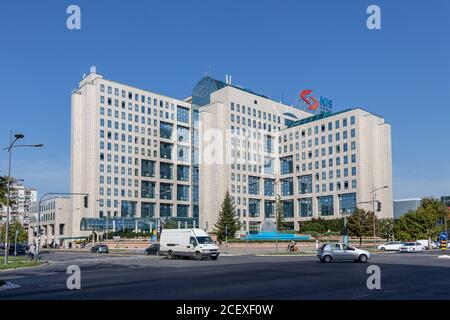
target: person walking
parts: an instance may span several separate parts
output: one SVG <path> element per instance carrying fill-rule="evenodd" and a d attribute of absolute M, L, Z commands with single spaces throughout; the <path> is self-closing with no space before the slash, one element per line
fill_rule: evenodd
<path fill-rule="evenodd" d="M 36 261 L 36 247 L 34 243 L 33 242 L 30 246 L 29 251 L 29 257 L 32 261 Z"/>

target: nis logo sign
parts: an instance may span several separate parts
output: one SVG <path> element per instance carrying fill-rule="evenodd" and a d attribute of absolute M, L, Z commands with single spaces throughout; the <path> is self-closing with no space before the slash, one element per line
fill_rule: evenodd
<path fill-rule="evenodd" d="M 300 100 L 300 106 L 310 112 L 316 113 L 331 112 L 332 110 L 332 100 L 329 99 L 322 96 L 321 95 L 318 99 L 313 95 L 313 91 L 309 89 L 304 89 L 306 90 L 301 91 L 299 96 Z"/>

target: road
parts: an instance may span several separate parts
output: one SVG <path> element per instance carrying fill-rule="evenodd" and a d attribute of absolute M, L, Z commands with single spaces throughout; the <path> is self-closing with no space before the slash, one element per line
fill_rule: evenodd
<path fill-rule="evenodd" d="M 187 299 L 200 300 L 211 299 L 450 299 L 450 259 L 438 259 L 439 252 L 431 252 L 411 254 L 375 254 L 370 264 L 362 264 L 350 262 L 338 262 L 327 264 L 319 263 L 315 257 L 303 256 L 274 257 L 248 255 L 220 257 L 217 261 L 171 260 L 164 258 L 139 255 L 130 255 L 118 254 L 100 255 L 85 253 L 69 253 L 57 252 L 47 254 L 48 265 L 35 268 L 0 272 L 0 279 L 17 284 L 20 288 L 0 292 L 0 299 Z M 81 290 L 67 290 L 66 281 L 69 276 L 65 271 L 69 265 L 78 265 L 81 270 Z M 368 278 L 367 267 L 371 264 L 379 265 L 381 272 L 381 290 L 369 290 L 365 284 Z"/>

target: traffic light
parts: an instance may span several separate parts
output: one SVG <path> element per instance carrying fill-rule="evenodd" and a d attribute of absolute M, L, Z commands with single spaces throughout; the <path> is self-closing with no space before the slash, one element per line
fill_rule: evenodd
<path fill-rule="evenodd" d="M 377 201 L 377 212 L 380 212 L 382 208 L 381 203 L 380 201 Z"/>
<path fill-rule="evenodd" d="M 88 208 L 88 195 L 85 195 L 84 198 L 84 208 Z"/>

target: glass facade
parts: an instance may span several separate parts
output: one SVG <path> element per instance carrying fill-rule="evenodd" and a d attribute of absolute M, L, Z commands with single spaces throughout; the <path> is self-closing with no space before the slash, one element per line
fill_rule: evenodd
<path fill-rule="evenodd" d="M 189 215 L 189 205 L 179 205 L 181 204 L 177 205 L 177 217 L 188 217 Z"/>
<path fill-rule="evenodd" d="M 180 126 L 177 126 L 177 141 L 182 142 L 189 142 L 190 138 L 190 132 L 189 128 L 184 127 Z"/>
<path fill-rule="evenodd" d="M 163 138 L 168 139 L 172 139 L 173 129 L 173 125 L 169 123 L 163 122 L 161 120 L 160 125 L 160 137 Z"/>
<path fill-rule="evenodd" d="M 187 108 L 181 106 L 177 106 L 177 121 L 187 123 L 189 123 L 190 119 L 189 118 L 190 110 Z"/>
<path fill-rule="evenodd" d="M 312 209 L 312 198 L 303 198 L 305 199 L 300 199 L 298 200 L 299 206 L 299 216 L 302 217 L 312 217 L 313 214 Z"/>
<path fill-rule="evenodd" d="M 135 217 L 136 215 L 136 201 L 128 201 L 124 200 L 122 201 L 121 202 L 121 217 Z"/>
<path fill-rule="evenodd" d="M 173 188 L 172 184 L 166 183 L 160 183 L 160 199 L 171 200 L 172 200 L 172 192 Z"/>
<path fill-rule="evenodd" d="M 168 159 L 172 159 L 172 156 L 173 144 L 161 142 L 160 145 L 160 157 L 163 158 Z"/>
<path fill-rule="evenodd" d="M 177 146 L 177 160 L 181 161 L 188 162 L 190 158 L 190 148 L 186 146 L 179 146 L 181 145 Z"/>
<path fill-rule="evenodd" d="M 172 216 L 173 206 L 174 205 L 168 204 L 160 204 L 160 217 L 170 217 Z"/>
<path fill-rule="evenodd" d="M 318 197 L 318 203 L 319 215 L 322 216 L 330 216 L 334 214 L 333 196 L 321 196 L 323 197 Z"/>

